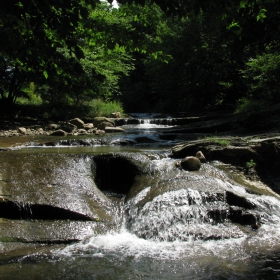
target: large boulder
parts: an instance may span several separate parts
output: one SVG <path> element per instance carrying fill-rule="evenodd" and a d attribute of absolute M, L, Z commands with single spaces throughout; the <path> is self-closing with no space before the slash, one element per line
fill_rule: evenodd
<path fill-rule="evenodd" d="M 65 131 L 69 133 L 71 133 L 77 129 L 77 125 L 76 127 L 75 125 L 68 122 L 64 122 L 60 124 L 60 129 Z"/>
<path fill-rule="evenodd" d="M 27 129 L 23 127 L 19 127 L 18 130 L 19 133 L 25 135 L 27 133 Z"/>
<path fill-rule="evenodd" d="M 112 122 L 102 121 L 104 122 L 100 122 L 97 126 L 97 128 L 101 130 L 105 130 L 105 128 L 114 127 L 114 124 L 110 123 Z"/>
<path fill-rule="evenodd" d="M 74 125 L 78 128 L 84 128 L 84 123 L 81 119 L 77 118 L 73 118 L 75 119 L 72 119 L 68 121 L 69 123 Z"/>
<path fill-rule="evenodd" d="M 99 124 L 104 122 L 109 123 L 111 123 L 112 126 L 115 126 L 113 121 L 112 121 L 109 119 L 105 117 L 96 117 L 93 119 L 93 123 L 94 127 L 98 127 Z"/>
<path fill-rule="evenodd" d="M 111 201 L 96 187 L 93 177 L 92 170 L 92 158 L 85 156 L 80 156 L 53 154 L 27 154 L 20 154 L 12 153 L 1 153 L 0 163 L 1 173 L 3 179 L 0 183 L 1 193 L 4 199 L 0 200 L 0 218 L 17 219 L 59 220 L 97 221 L 112 221 L 113 217 L 111 212 L 113 205 Z M 17 170 L 11 174 L 10 170 Z"/>
<path fill-rule="evenodd" d="M 178 164 L 182 169 L 190 171 L 196 171 L 200 169 L 201 165 L 201 164 L 200 160 L 196 157 L 190 156 L 185 158 Z"/>
<path fill-rule="evenodd" d="M 84 125 L 84 129 L 89 130 L 94 128 L 94 127 L 93 123 L 85 123 Z"/>

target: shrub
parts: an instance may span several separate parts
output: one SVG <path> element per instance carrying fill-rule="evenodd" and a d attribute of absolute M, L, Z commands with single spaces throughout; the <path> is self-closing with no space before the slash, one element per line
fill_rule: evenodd
<path fill-rule="evenodd" d="M 88 103 L 89 111 L 89 115 L 92 117 L 97 117 L 101 116 L 110 117 L 111 113 L 115 112 L 119 112 L 122 114 L 123 114 L 123 110 L 122 105 L 120 102 L 116 101 L 112 101 L 106 102 L 100 99 L 96 99 L 94 100 L 93 100 Z"/>

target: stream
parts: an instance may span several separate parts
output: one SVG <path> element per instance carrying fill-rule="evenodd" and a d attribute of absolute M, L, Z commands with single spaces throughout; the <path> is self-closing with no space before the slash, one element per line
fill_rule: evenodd
<path fill-rule="evenodd" d="M 280 279 L 280 206 L 279 199 L 272 195 L 258 194 L 239 184 L 217 166 L 223 163 L 211 162 L 204 163 L 199 171 L 189 172 L 174 167 L 177 159 L 169 158 L 171 147 L 182 140 L 181 134 L 170 140 L 161 138 L 161 131 L 172 127 L 171 123 L 159 124 L 150 123 L 153 116 L 139 115 L 142 121 L 138 124 L 124 125 L 125 133 L 106 134 L 101 136 L 69 136 L 65 137 L 43 136 L 28 136 L 0 138 L 0 147 L 10 147 L 9 151 L 0 152 L 0 214 L 0 279 L 91 279 L 95 280 L 162 279 Z M 42 146 L 42 142 L 54 141 L 56 146 Z M 258 230 L 251 227 L 257 221 L 261 221 L 261 226 Z"/>

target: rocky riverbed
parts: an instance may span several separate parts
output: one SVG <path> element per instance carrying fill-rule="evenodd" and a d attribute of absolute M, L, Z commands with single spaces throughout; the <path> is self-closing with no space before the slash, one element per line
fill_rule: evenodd
<path fill-rule="evenodd" d="M 78 135 L 88 135 L 93 134 L 97 135 L 113 132 L 125 132 L 121 127 L 116 127 L 114 118 L 97 117 L 85 122 L 79 118 L 71 119 L 67 121 L 62 121 L 54 122 L 50 120 L 47 121 L 45 120 L 23 119 L 12 122 L 7 121 L 2 123 L 0 127 L 0 137 L 24 136 L 49 135 L 57 136 Z"/>

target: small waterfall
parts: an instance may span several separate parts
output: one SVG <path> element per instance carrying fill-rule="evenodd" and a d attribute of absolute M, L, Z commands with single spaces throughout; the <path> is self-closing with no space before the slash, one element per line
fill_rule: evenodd
<path fill-rule="evenodd" d="M 33 217 L 32 209 L 30 204 L 28 203 L 19 203 L 20 207 L 20 208 L 22 219 L 32 219 Z"/>
<path fill-rule="evenodd" d="M 176 175 L 169 166 L 168 161 L 164 167 L 161 160 L 156 164 L 160 166 L 166 177 L 169 171 L 174 178 L 161 181 L 158 180 L 157 186 L 149 186 L 125 204 L 126 222 L 126 228 L 132 233 L 142 238 L 161 242 L 168 241 L 212 240 L 227 239 L 245 237 L 253 230 L 253 226 L 260 222 L 264 228 L 269 227 L 280 227 L 280 207 L 278 199 L 273 197 L 247 193 L 243 187 L 232 182 L 221 171 L 215 170 L 219 177 L 214 180 L 210 178 L 190 175 L 184 179 L 180 173 Z M 153 198 L 149 198 L 156 188 L 164 188 L 166 183 L 170 190 L 158 195 Z M 213 167 L 207 167 L 204 174 L 213 173 Z M 207 191 L 208 185 L 217 185 L 211 190 Z M 181 189 L 179 186 L 182 179 L 185 182 Z M 192 187 L 200 186 L 200 184 L 205 185 L 196 189 Z M 190 187 L 186 187 L 189 183 Z M 206 191 L 202 191 L 204 187 Z"/>

